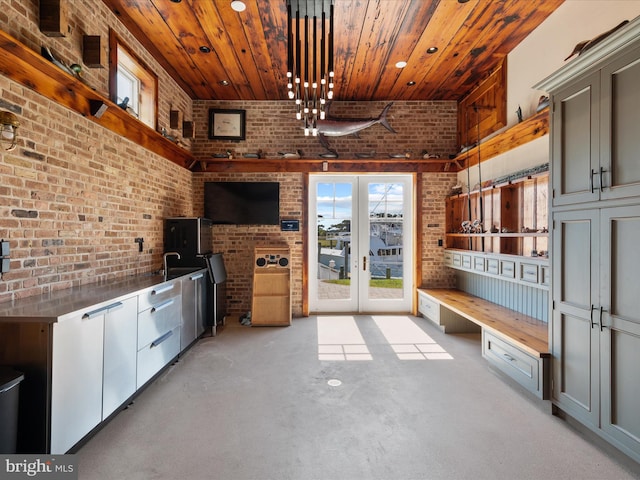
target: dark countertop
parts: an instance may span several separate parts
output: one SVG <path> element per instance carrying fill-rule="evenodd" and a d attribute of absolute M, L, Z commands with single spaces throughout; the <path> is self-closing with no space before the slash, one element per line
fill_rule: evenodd
<path fill-rule="evenodd" d="M 50 293 L 15 300 L 11 302 L 0 303 L 0 322 L 37 322 L 52 323 L 57 321 L 59 317 L 86 309 L 108 304 L 134 295 L 145 289 L 164 283 L 163 275 L 148 275 L 132 276 L 84 285 L 76 287 L 54 291 Z"/>

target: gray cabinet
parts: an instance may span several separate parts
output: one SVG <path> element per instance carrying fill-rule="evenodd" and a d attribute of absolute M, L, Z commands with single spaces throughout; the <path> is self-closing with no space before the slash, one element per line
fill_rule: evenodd
<path fill-rule="evenodd" d="M 640 49 L 637 44 L 629 46 L 594 72 L 573 79 L 553 94 L 552 127 L 552 159 L 563 159 L 552 163 L 553 206 L 576 204 L 592 201 L 623 198 L 640 195 L 640 163 L 638 159 L 638 134 L 637 127 L 640 122 L 640 91 L 637 87 L 640 77 Z"/>
<path fill-rule="evenodd" d="M 207 295 L 207 280 L 206 270 L 202 270 L 182 277 L 182 318 L 180 348 L 181 351 L 190 346 L 204 331 Z"/>
<path fill-rule="evenodd" d="M 574 417 L 636 460 L 640 460 L 640 377 L 640 312 L 637 306 L 640 255 L 637 247 L 640 236 L 640 145 L 640 88 L 640 20 L 635 20 L 538 85 L 552 95 L 551 160 L 554 192 L 552 200 L 552 252 L 552 399 L 554 406 Z"/>

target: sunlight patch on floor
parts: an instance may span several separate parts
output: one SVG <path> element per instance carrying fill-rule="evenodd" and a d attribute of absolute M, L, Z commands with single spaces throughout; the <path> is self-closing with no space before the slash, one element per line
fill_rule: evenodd
<path fill-rule="evenodd" d="M 317 316 L 318 344 L 318 359 L 328 361 L 359 361 L 374 360 L 359 329 L 354 316 L 348 315 L 338 315 L 334 316 Z M 454 358 L 417 325 L 410 317 L 401 315 L 393 316 L 375 316 L 371 317 L 399 360 L 449 360 Z"/>
<path fill-rule="evenodd" d="M 323 316 L 317 318 L 318 340 L 318 360 L 343 361 L 360 361 L 373 360 L 353 316 Z"/>
<path fill-rule="evenodd" d="M 404 360 L 437 360 L 454 359 L 445 350 L 407 316 L 373 316 L 372 318 L 399 359 Z"/>

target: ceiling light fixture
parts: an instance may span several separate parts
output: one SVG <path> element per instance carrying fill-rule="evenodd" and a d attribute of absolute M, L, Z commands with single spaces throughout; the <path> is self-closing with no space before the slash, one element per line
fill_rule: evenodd
<path fill-rule="evenodd" d="M 296 109 L 296 118 L 304 122 L 305 135 L 318 135 L 317 121 L 325 119 L 325 107 L 327 100 L 333 99 L 334 77 L 333 40 L 334 22 L 334 0 L 287 0 L 288 28 L 287 88 L 289 98 L 295 101 Z"/>
<path fill-rule="evenodd" d="M 210 53 L 211 51 L 210 47 L 206 46 L 202 45 L 204 46 L 200 46 L 199 49 L 202 53 Z"/>
<path fill-rule="evenodd" d="M 437 52 L 438 51 L 438 47 L 433 46 L 428 48 L 427 51 L 428 54 L 433 54 Z"/>
<path fill-rule="evenodd" d="M 233 0 L 231 3 L 231 7 L 234 11 L 238 12 L 242 12 L 246 9 L 246 5 L 244 1 L 238 0 Z"/>
<path fill-rule="evenodd" d="M 416 84 L 416 82 L 414 81 L 409 81 L 408 83 L 407 81 L 407 86 L 415 86 Z"/>
<path fill-rule="evenodd" d="M 17 117 L 14 113 L 7 111 L 0 111 L 0 142 L 4 147 L 5 152 L 14 150 L 17 144 L 17 129 L 20 124 Z"/>
<path fill-rule="evenodd" d="M 405 61 L 398 61 L 395 65 L 398 69 L 405 68 L 407 66 L 407 62 Z"/>

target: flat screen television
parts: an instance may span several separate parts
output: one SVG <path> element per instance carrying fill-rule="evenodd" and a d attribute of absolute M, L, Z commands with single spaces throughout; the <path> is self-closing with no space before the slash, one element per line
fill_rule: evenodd
<path fill-rule="evenodd" d="M 279 207 L 279 182 L 205 182 L 204 189 L 204 211 L 205 217 L 211 220 L 213 224 L 246 225 L 278 225 L 280 216 Z"/>

